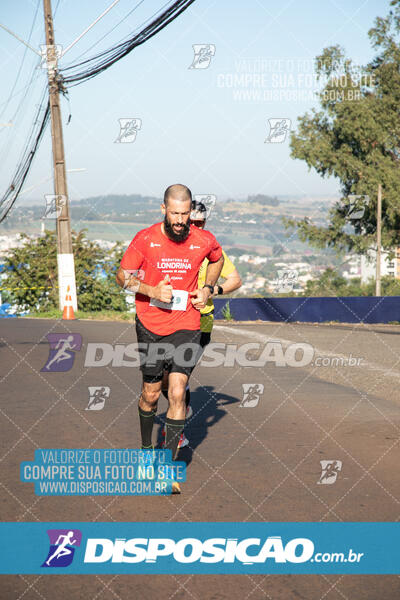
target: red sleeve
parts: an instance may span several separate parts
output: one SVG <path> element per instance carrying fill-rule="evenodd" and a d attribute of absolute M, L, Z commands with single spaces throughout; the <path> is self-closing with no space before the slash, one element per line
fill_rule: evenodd
<path fill-rule="evenodd" d="M 120 265 L 123 269 L 128 270 L 137 270 L 142 266 L 144 258 L 144 253 L 142 252 L 143 246 L 143 238 L 140 231 L 133 239 L 125 252 Z"/>
<path fill-rule="evenodd" d="M 210 240 L 210 249 L 207 255 L 208 260 L 212 263 L 217 261 L 221 258 L 222 254 L 222 249 L 215 237 L 211 234 L 210 235 L 211 239 Z"/>

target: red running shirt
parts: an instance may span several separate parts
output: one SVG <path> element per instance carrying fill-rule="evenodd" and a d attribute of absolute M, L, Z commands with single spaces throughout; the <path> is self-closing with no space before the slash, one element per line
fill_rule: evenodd
<path fill-rule="evenodd" d="M 144 272 L 140 278 L 148 285 L 155 286 L 169 274 L 173 289 L 190 292 L 196 290 L 198 286 L 198 273 L 205 257 L 211 262 L 216 262 L 222 255 L 222 250 L 214 236 L 209 231 L 203 230 L 191 225 L 188 238 L 183 242 L 178 243 L 171 240 L 162 231 L 160 222 L 137 233 L 122 258 L 121 267 L 127 271 L 140 270 Z M 136 304 L 137 316 L 145 327 L 158 335 L 168 335 L 180 329 L 195 330 L 200 329 L 200 312 L 192 306 L 190 295 L 183 310 L 172 310 L 150 305 L 151 298 L 139 293 L 136 296 Z"/>

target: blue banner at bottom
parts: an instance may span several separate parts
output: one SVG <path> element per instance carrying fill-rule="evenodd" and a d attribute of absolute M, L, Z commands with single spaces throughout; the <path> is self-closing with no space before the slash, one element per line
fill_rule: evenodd
<path fill-rule="evenodd" d="M 0 574 L 237 574 L 400 574 L 400 556 L 399 545 L 400 523 L 359 522 L 355 523 L 272 523 L 252 522 L 246 523 L 212 522 L 156 523 L 136 522 L 14 523 L 0 523 L 1 541 Z"/>

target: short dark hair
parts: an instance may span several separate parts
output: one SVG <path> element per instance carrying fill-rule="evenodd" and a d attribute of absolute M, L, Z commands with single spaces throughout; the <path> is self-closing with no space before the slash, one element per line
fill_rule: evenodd
<path fill-rule="evenodd" d="M 192 202 L 192 210 L 191 219 L 194 220 L 206 220 L 207 218 L 207 209 L 205 205 L 202 201 L 196 201 L 196 200 Z"/>
<path fill-rule="evenodd" d="M 167 205 L 169 197 L 174 196 L 187 196 L 183 199 L 189 199 L 193 203 L 191 190 L 186 186 L 182 184 L 173 184 L 166 189 L 164 193 L 164 204 Z"/>

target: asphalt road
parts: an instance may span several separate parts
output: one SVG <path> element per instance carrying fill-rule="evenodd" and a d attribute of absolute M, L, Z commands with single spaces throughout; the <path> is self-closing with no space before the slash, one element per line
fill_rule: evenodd
<path fill-rule="evenodd" d="M 398 477 L 400 408 L 400 326 L 371 326 L 355 327 L 246 323 L 239 324 L 219 323 L 213 333 L 214 342 L 236 345 L 277 341 L 266 365 L 198 366 L 191 380 L 193 417 L 185 430 L 191 446 L 180 451 L 180 458 L 188 463 L 188 478 L 179 497 L 36 497 L 31 484 L 19 482 L 19 462 L 33 459 L 35 448 L 51 447 L 134 448 L 140 445 L 137 410 L 141 381 L 139 369 L 125 366 L 84 367 L 87 343 L 127 344 L 137 340 L 132 324 L 88 321 L 66 322 L 30 319 L 0 319 L 0 367 L 1 423 L 0 496 L 1 521 L 394 521 L 399 519 L 400 482 Z M 371 600 L 400 598 L 400 578 L 396 576 L 281 575 L 101 576 L 23 576 L 0 577 L 0 598 L 9 600 L 94 599 L 168 598 L 200 600 L 244 599 Z M 69 372 L 41 372 L 49 355 L 48 333 L 73 333 L 82 335 L 82 345 Z M 87 410 L 90 386 L 107 386 L 111 390 L 102 410 Z M 341 465 L 334 483 L 321 484 L 321 463 L 325 460 Z M 259 393 L 251 398 L 244 395 L 249 385 L 258 385 Z M 247 361 L 256 360 L 257 352 L 254 346 L 247 351 Z M 165 416 L 166 400 L 160 399 L 159 414 Z M 300 363 L 306 347 L 307 364 Z M 160 439 L 160 425 L 153 434 Z"/>

